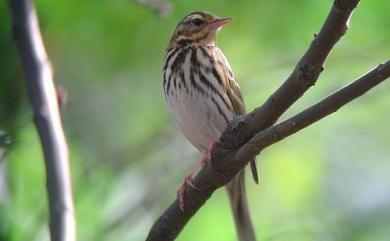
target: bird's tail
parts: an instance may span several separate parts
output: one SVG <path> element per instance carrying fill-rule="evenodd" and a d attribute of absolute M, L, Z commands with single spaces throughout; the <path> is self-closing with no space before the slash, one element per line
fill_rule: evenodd
<path fill-rule="evenodd" d="M 253 227 L 250 217 L 248 208 L 248 204 L 246 195 L 244 175 L 244 171 L 242 171 L 234 180 L 227 184 L 226 188 L 229 198 L 234 218 L 237 232 L 240 241 L 256 241 L 255 233 Z"/>

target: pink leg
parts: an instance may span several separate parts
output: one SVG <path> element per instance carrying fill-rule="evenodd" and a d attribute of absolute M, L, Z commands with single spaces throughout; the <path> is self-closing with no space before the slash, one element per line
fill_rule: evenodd
<path fill-rule="evenodd" d="M 209 144 L 209 145 L 206 152 L 203 156 L 201 160 L 202 167 L 203 166 L 207 166 L 210 170 L 212 166 L 211 152 L 217 145 L 218 144 L 220 143 L 219 140 L 218 140 Z"/>
<path fill-rule="evenodd" d="M 192 178 L 194 170 L 192 170 L 185 176 L 184 180 L 179 188 L 177 192 L 177 196 L 179 200 L 179 205 L 181 210 L 184 212 L 184 200 L 185 190 L 187 186 L 188 185 L 193 188 L 197 190 L 199 190 L 199 188 L 195 186 L 192 182 Z"/>
<path fill-rule="evenodd" d="M 209 144 L 206 152 L 203 156 L 192 169 L 188 172 L 183 181 L 177 192 L 177 196 L 179 200 L 179 204 L 182 211 L 184 212 L 184 202 L 185 190 L 187 186 L 188 185 L 193 188 L 197 190 L 199 190 L 199 188 L 192 183 L 192 177 L 195 171 L 199 168 L 199 164 L 203 165 L 201 166 L 207 166 L 210 170 L 212 166 L 211 156 L 211 152 L 216 146 L 219 142 L 220 141 L 215 141 Z"/>

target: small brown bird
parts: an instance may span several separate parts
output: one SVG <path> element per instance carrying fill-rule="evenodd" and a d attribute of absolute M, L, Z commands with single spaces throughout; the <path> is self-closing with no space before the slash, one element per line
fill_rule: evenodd
<path fill-rule="evenodd" d="M 183 198 L 185 186 L 189 185 L 195 188 L 191 182 L 192 176 L 206 160 L 210 160 L 210 151 L 231 119 L 235 117 L 246 113 L 239 86 L 235 80 L 234 75 L 226 58 L 222 52 L 216 45 L 216 37 L 221 27 L 230 22 L 232 18 L 222 18 L 206 12 L 193 12 L 184 17 L 177 25 L 166 50 L 165 64 L 163 68 L 163 87 L 166 101 L 174 119 L 185 136 L 204 156 L 194 167 L 186 177 L 178 192 L 181 208 L 184 209 Z M 255 236 L 249 213 L 244 182 L 244 170 L 226 186 L 240 241 L 255 241 Z M 253 177 L 257 184 L 258 178 L 254 159 L 251 163 Z"/>

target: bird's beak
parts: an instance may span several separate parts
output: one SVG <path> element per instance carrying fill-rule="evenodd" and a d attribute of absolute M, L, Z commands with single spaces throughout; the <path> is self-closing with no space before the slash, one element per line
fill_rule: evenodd
<path fill-rule="evenodd" d="M 211 28 L 214 30 L 218 30 L 223 26 L 227 24 L 232 21 L 232 18 L 230 17 L 219 17 L 215 19 L 211 24 Z"/>

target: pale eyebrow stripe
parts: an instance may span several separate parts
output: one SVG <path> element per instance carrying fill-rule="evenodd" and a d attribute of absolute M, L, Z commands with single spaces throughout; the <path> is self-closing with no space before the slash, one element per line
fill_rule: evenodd
<path fill-rule="evenodd" d="M 189 16 L 184 20 L 187 21 L 188 21 L 199 18 L 200 19 L 203 17 L 199 14 L 195 14 L 190 16 Z"/>

